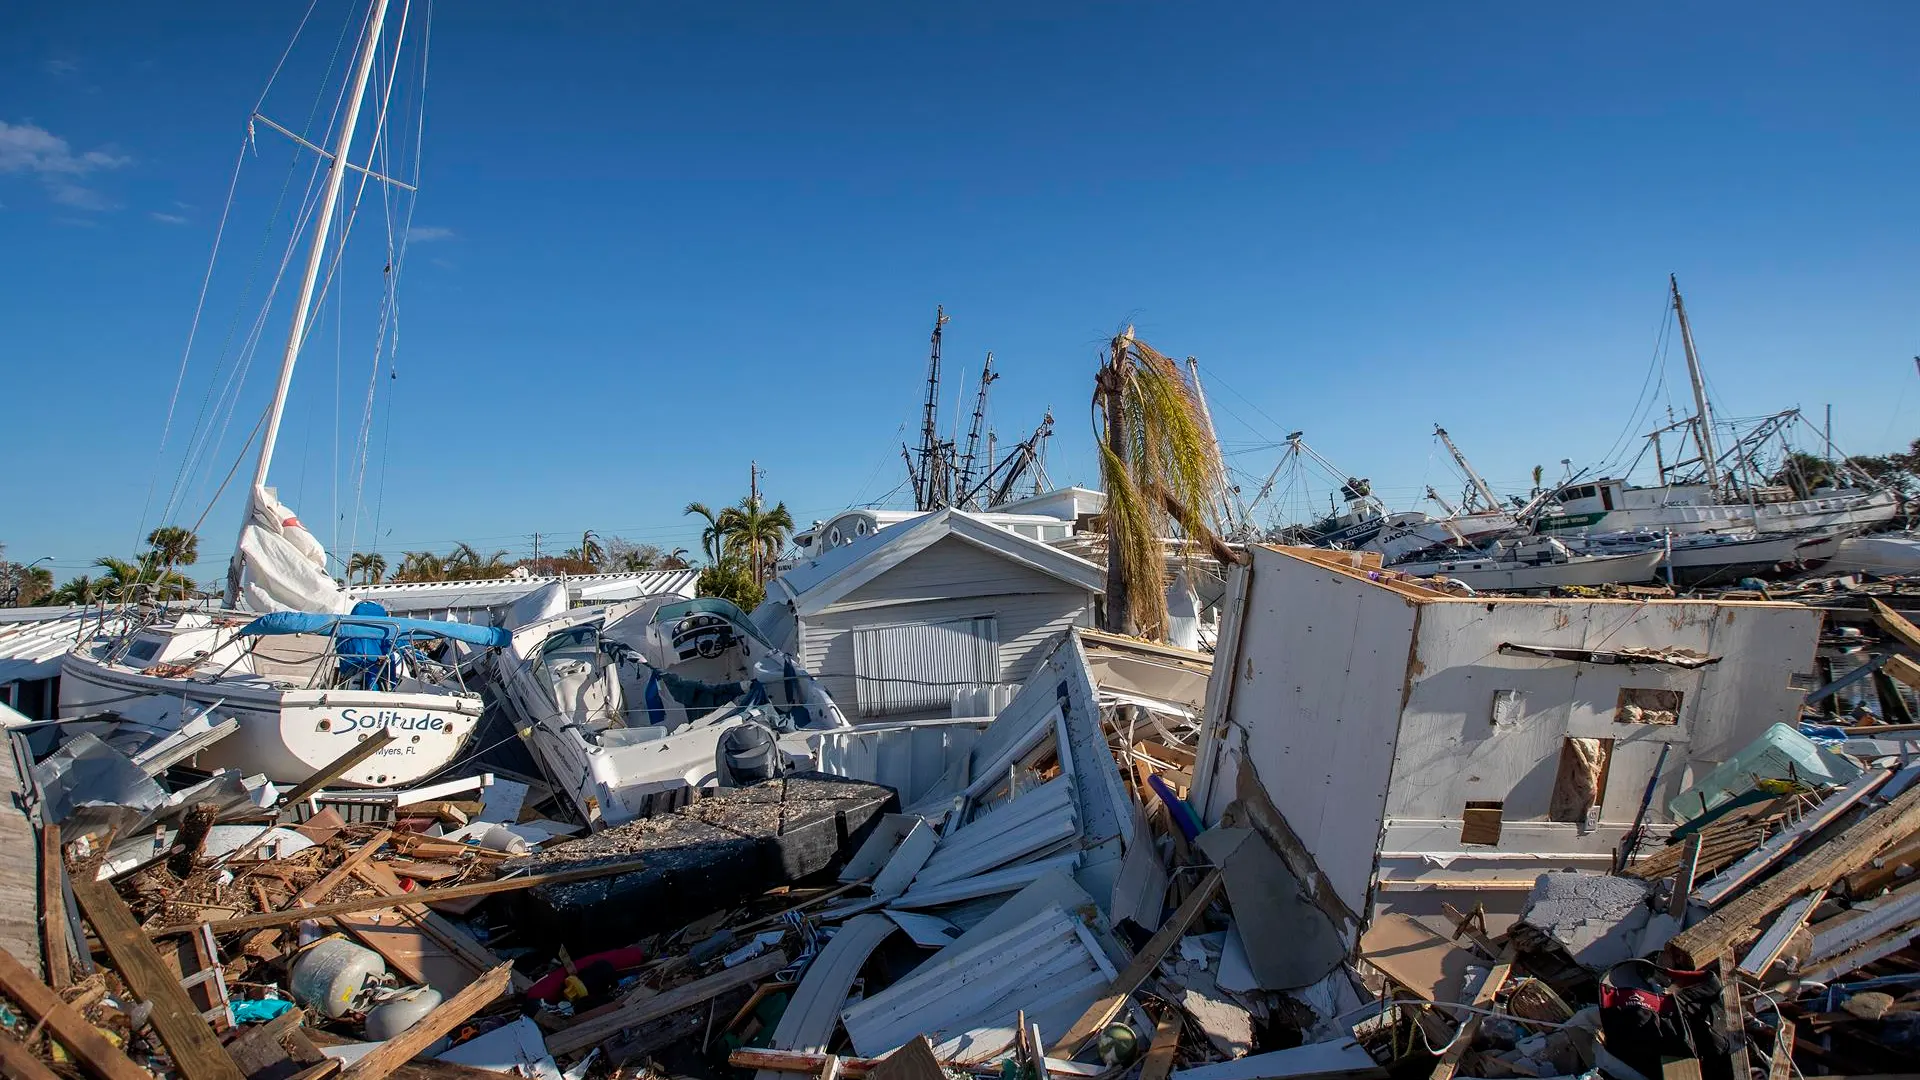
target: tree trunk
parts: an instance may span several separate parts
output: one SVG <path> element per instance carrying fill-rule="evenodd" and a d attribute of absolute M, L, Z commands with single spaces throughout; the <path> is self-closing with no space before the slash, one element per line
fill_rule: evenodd
<path fill-rule="evenodd" d="M 1118 519 L 1110 495 L 1107 508 L 1107 571 L 1104 604 L 1104 628 L 1109 632 L 1132 635 L 1134 631 L 1130 592 L 1123 568 Z M 1119 351 L 1124 347 L 1116 341 L 1114 358 L 1101 374 L 1107 445 L 1123 470 L 1128 467 L 1129 457 L 1120 404 Z"/>

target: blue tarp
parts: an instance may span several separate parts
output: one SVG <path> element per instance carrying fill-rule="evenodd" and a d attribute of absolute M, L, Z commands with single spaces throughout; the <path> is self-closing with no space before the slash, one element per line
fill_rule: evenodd
<path fill-rule="evenodd" d="M 416 637 L 439 637 L 489 647 L 505 647 L 512 638 L 506 629 L 432 620 L 284 611 L 259 616 L 240 631 L 241 635 L 274 635 L 304 633 L 329 635 L 338 638 L 369 638 L 393 640 Z"/>

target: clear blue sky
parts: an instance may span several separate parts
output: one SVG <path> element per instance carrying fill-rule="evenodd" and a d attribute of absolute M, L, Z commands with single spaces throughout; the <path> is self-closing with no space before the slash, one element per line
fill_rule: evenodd
<path fill-rule="evenodd" d="M 581 529 L 696 547 L 680 506 L 742 496 L 751 458 L 802 523 L 887 494 L 903 477 L 898 445 L 916 427 L 932 305 L 949 309 L 947 414 L 989 348 L 1002 372 L 990 417 L 1009 439 L 1055 408 L 1054 479 L 1090 480 L 1089 381 L 1099 343 L 1128 322 L 1165 353 L 1199 356 L 1233 466 L 1264 474 L 1289 429 L 1405 507 L 1428 481 L 1457 492 L 1429 433 L 1441 421 L 1499 487 L 1523 488 L 1531 465 L 1603 458 L 1634 411 L 1656 348 L 1667 272 L 1678 272 L 1723 413 L 1834 405 L 1843 447 L 1877 453 L 1919 436 L 1920 266 L 1916 262 L 1920 8 L 1912 4 L 1304 5 L 513 4 L 474 0 L 435 11 L 416 242 L 402 282 L 403 326 L 386 453 L 377 441 L 357 537 L 368 548 L 381 458 L 380 549 L 445 548 L 460 539 L 524 554 L 534 531 L 576 539 Z M 156 471 L 162 423 L 245 118 L 299 18 L 298 4 L 38 4 L 0 15 L 0 349 L 9 395 L 0 533 L 14 559 L 52 555 L 63 578 L 98 554 L 131 552 L 155 471 L 164 497 L 208 373 L 190 368 L 172 443 Z M 303 360 L 274 481 L 325 541 L 354 509 L 348 465 L 369 363 L 357 337 L 325 331 Z M 290 57 L 266 109 L 291 124 L 313 101 L 331 42 L 358 4 L 319 0 L 304 49 Z M 273 316 L 214 484 L 257 414 L 285 331 L 284 301 Z M 238 206 L 222 271 L 241 277 L 265 227 L 263 203 Z M 371 328 L 376 286 L 360 280 L 321 322 Z M 235 294 L 215 291 L 199 346 L 209 364 L 236 312 Z M 288 146 L 264 131 L 248 182 L 279 183 Z M 228 552 L 237 507 L 210 515 L 202 551 Z M 1667 370 L 1677 408 L 1685 390 L 1676 347 Z"/>

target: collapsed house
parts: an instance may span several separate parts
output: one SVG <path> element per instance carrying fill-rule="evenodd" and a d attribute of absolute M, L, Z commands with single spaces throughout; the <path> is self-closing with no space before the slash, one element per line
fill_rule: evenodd
<path fill-rule="evenodd" d="M 1230 819 L 1257 829 L 1282 852 L 1350 946 L 1374 912 L 1410 908 L 1429 913 L 1468 890 L 1496 910 L 1516 911 L 1540 872 L 1567 868 L 1606 869 L 1637 822 L 1659 836 L 1673 823 L 1667 802 L 1778 722 L 1795 723 L 1804 691 L 1792 685 L 1794 675 L 1813 672 L 1821 614 L 1787 603 L 1461 597 L 1377 571 L 1360 554 L 1251 546 L 1247 563 L 1234 569 L 1194 781 L 1194 806 L 1210 824 Z"/>

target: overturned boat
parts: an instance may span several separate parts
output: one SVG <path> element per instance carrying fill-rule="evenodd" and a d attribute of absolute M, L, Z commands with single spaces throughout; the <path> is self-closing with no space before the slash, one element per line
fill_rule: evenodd
<path fill-rule="evenodd" d="M 790 757 L 805 757 L 805 735 L 848 726 L 839 709 L 797 661 L 768 642 L 740 609 L 726 600 L 653 597 L 608 606 L 555 613 L 517 625 L 506 648 L 492 658 L 496 680 L 534 757 L 590 824 L 612 824 L 673 809 L 706 788 L 765 779 Z"/>
<path fill-rule="evenodd" d="M 231 768 L 287 784 L 304 780 L 377 732 L 390 731 L 396 740 L 339 777 L 343 786 L 387 787 L 414 783 L 443 769 L 469 740 L 482 712 L 482 695 L 466 687 L 454 659 L 456 642 L 483 647 L 505 644 L 505 631 L 454 623 L 384 617 L 377 605 L 363 602 L 347 615 L 288 611 L 265 614 L 184 612 L 139 624 L 124 632 L 81 642 L 62 662 L 61 713 L 76 717 L 112 714 L 126 727 L 148 730 L 157 741 L 207 710 L 239 721 L 239 730 L 197 754 L 192 764 L 204 770 Z"/>

